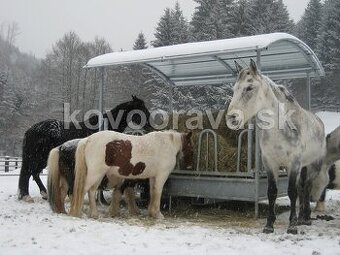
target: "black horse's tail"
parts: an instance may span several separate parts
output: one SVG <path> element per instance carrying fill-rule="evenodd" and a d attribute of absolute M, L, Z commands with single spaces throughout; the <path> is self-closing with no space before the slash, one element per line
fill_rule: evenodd
<path fill-rule="evenodd" d="M 48 159 L 48 200 L 52 210 L 57 213 L 65 213 L 64 202 L 62 196 L 61 183 L 61 179 L 59 167 L 59 147 L 56 147 L 50 151 Z"/>

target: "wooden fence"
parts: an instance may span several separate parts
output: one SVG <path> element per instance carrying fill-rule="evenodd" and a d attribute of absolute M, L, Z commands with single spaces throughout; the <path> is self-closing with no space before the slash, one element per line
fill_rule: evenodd
<path fill-rule="evenodd" d="M 0 173 L 3 172 L 8 173 L 16 170 L 21 168 L 22 162 L 22 158 L 20 157 L 2 156 L 0 156 Z"/>

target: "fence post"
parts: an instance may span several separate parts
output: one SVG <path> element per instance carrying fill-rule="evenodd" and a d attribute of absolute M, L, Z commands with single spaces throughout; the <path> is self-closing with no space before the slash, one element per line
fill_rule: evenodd
<path fill-rule="evenodd" d="M 18 163 L 19 159 L 17 157 L 15 160 L 15 170 L 18 169 Z"/>
<path fill-rule="evenodd" d="M 5 172 L 9 172 L 9 156 L 5 156 Z"/>

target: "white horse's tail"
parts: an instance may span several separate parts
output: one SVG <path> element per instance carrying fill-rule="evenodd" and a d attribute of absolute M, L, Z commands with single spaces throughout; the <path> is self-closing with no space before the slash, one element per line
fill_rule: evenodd
<path fill-rule="evenodd" d="M 81 209 L 83 204 L 85 183 L 87 175 L 87 167 L 85 157 L 85 151 L 87 140 L 88 139 L 82 139 L 79 143 L 76 150 L 75 159 L 75 180 L 71 205 L 70 214 L 71 216 L 80 217 L 81 215 Z"/>
<path fill-rule="evenodd" d="M 59 165 L 59 147 L 52 149 L 49 154 L 48 161 L 48 200 L 51 208 L 54 212 L 59 213 L 65 213 L 65 210 L 64 205 L 62 200 L 61 189 L 60 178 L 61 178 L 60 174 Z"/>

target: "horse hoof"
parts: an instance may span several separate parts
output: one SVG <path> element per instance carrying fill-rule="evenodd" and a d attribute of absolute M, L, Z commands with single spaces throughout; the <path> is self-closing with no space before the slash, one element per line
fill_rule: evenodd
<path fill-rule="evenodd" d="M 79 214 L 71 213 L 70 211 L 69 216 L 79 218 L 81 218 L 81 215 Z"/>
<path fill-rule="evenodd" d="M 120 215 L 120 208 L 118 207 L 114 207 L 116 206 L 112 207 L 112 205 L 109 210 L 109 214 L 112 218 L 119 217 Z"/>
<path fill-rule="evenodd" d="M 267 226 L 263 229 L 263 233 L 267 234 L 274 233 L 274 228 L 272 227 L 267 227 Z"/>
<path fill-rule="evenodd" d="M 296 226 L 291 226 L 293 227 L 288 227 L 287 232 L 289 234 L 293 234 L 294 235 L 298 234 L 298 230 Z"/>
<path fill-rule="evenodd" d="M 135 208 L 134 209 L 130 209 L 129 212 L 130 215 L 133 216 L 137 216 L 141 214 L 139 209 Z"/>
<path fill-rule="evenodd" d="M 48 199 L 48 195 L 45 191 L 41 191 L 40 193 L 43 199 L 46 200 Z"/>
<path fill-rule="evenodd" d="M 160 212 L 158 212 L 155 216 L 154 214 L 154 218 L 158 220 L 163 220 L 164 218 L 163 214 Z"/>
<path fill-rule="evenodd" d="M 311 226 L 312 225 L 312 221 L 309 219 L 310 220 L 300 219 L 298 221 L 298 225 L 302 225 Z"/>
<path fill-rule="evenodd" d="M 94 219 L 98 219 L 99 218 L 99 214 L 97 213 L 92 213 L 94 214 L 90 214 L 90 218 Z"/>
<path fill-rule="evenodd" d="M 319 200 L 316 204 L 316 208 L 315 206 L 314 211 L 322 213 L 324 213 L 326 208 L 325 207 L 325 202 L 321 202 Z"/>
<path fill-rule="evenodd" d="M 29 195 L 26 195 L 22 197 L 21 200 L 28 203 L 34 203 L 34 202 L 33 198 Z"/>

